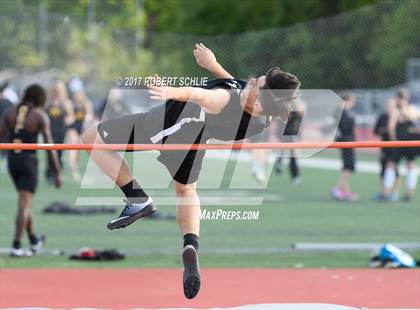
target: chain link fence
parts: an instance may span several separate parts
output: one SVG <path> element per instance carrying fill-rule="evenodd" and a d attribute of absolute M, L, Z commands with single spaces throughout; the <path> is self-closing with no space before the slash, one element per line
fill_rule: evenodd
<path fill-rule="evenodd" d="M 213 50 L 222 64 L 236 76 L 243 78 L 264 73 L 271 66 L 277 65 L 299 76 L 305 88 L 349 89 L 358 88 L 382 88 L 404 83 L 406 78 L 406 63 L 409 58 L 417 57 L 420 49 L 420 38 L 418 17 L 420 13 L 420 4 L 417 0 L 386 1 L 346 13 L 305 23 L 300 23 L 284 28 L 245 33 L 210 36 L 168 33 L 137 33 L 142 30 L 129 32 L 125 30 L 112 28 L 102 24 L 49 12 L 43 6 L 31 7 L 20 1 L 1 1 L 0 41 L 1 47 L 1 71 L 14 68 L 20 74 L 34 73 L 54 68 L 61 71 L 63 75 L 77 74 L 86 80 L 95 96 L 112 84 L 117 76 L 146 75 L 156 72 L 162 75 L 179 76 L 202 76 L 207 74 L 196 66 L 192 54 L 193 45 L 197 42 L 203 42 Z"/>

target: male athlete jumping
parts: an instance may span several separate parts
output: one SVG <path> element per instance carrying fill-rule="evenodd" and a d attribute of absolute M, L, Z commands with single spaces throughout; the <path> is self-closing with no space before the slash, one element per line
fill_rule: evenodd
<path fill-rule="evenodd" d="M 166 101 L 145 112 L 121 117 L 105 121 L 94 127 L 89 128 L 83 136 L 83 143 L 96 144 L 188 144 L 205 143 L 211 138 L 225 141 L 240 140 L 259 133 L 270 124 L 270 116 L 278 116 L 286 121 L 301 83 L 295 76 L 276 67 L 269 69 L 266 75 L 250 79 L 246 82 L 233 78 L 217 61 L 212 51 L 202 44 L 196 44 L 194 54 L 197 64 L 211 73 L 217 80 L 209 81 L 206 87 L 183 87 L 149 86 L 150 99 Z M 176 212 L 177 221 L 184 239 L 183 260 L 184 268 L 183 281 L 184 293 L 187 299 L 195 298 L 200 288 L 200 276 L 198 262 L 198 255 L 200 216 L 200 203 L 196 188 L 205 151 L 190 150 L 188 151 L 161 151 L 158 160 L 165 165 L 172 177 L 178 201 Z M 126 206 L 117 219 L 111 221 L 108 225 L 109 229 L 121 228 L 131 224 L 138 219 L 152 214 L 157 210 L 152 200 L 143 190 L 134 178 L 126 162 L 116 151 L 89 151 L 91 157 L 104 172 L 119 186 L 126 197 Z M 288 90 L 278 96 L 274 89 Z"/>

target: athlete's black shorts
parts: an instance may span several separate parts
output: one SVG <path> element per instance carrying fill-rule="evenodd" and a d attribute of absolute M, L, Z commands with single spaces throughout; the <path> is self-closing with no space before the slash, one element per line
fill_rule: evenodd
<path fill-rule="evenodd" d="M 394 154 L 396 150 L 395 148 L 382 148 L 381 151 L 380 158 L 381 170 L 380 174 L 381 178 L 383 178 L 387 164 L 393 157 L 394 159 Z M 398 178 L 399 174 L 399 170 L 397 166 L 396 171 L 396 175 Z"/>
<path fill-rule="evenodd" d="M 420 139 L 420 133 L 418 133 L 419 128 L 420 124 L 410 120 L 405 120 L 407 121 L 402 121 L 398 122 L 396 128 L 396 132 L 397 140 L 403 141 L 418 140 Z M 413 161 L 416 157 L 420 157 L 420 147 L 406 148 L 402 147 L 400 148 L 396 148 L 391 158 L 392 162 L 398 163 L 402 159 L 409 161 Z"/>
<path fill-rule="evenodd" d="M 104 142 L 108 144 L 183 144 L 205 143 L 208 140 L 202 136 L 204 125 L 204 113 L 200 107 L 194 104 L 170 105 L 161 104 L 146 112 L 128 115 L 105 121 L 98 125 L 98 131 Z M 190 184 L 197 181 L 201 170 L 202 162 L 205 152 L 203 151 L 161 151 L 158 159 L 167 169 L 174 180 L 183 184 Z M 182 106 L 182 111 L 168 111 L 168 109 L 177 109 Z"/>
<path fill-rule="evenodd" d="M 83 130 L 83 122 L 81 121 L 76 120 L 75 122 L 70 125 L 69 125 L 68 129 L 74 129 L 80 136 Z"/>
<path fill-rule="evenodd" d="M 242 140 L 262 132 L 270 123 L 270 119 L 264 116 L 254 117 L 244 111 L 240 103 L 240 95 L 247 82 L 232 79 L 218 79 L 207 83 L 206 89 L 223 88 L 230 91 L 230 99 L 222 110 L 216 114 L 206 113 L 199 105 L 189 102 L 180 102 L 173 100 L 168 100 L 163 104 L 158 105 L 146 112 L 121 117 L 102 122 L 98 127 L 98 131 L 105 143 L 120 144 L 185 144 L 189 145 L 196 144 L 205 144 L 210 139 L 216 139 L 224 141 Z M 161 151 L 158 160 L 165 165 L 174 180 L 183 184 L 195 183 L 198 179 L 205 151 L 184 150 L 186 151 Z"/>
<path fill-rule="evenodd" d="M 352 172 L 356 171 L 355 170 L 355 153 L 354 149 L 348 148 L 344 148 L 342 149 L 341 150 L 341 155 L 343 166 L 342 165 L 342 170 L 348 170 Z M 342 135 L 335 141 L 342 142 L 353 142 L 355 139 L 354 135 Z"/>
<path fill-rule="evenodd" d="M 38 162 L 37 157 L 35 153 L 27 153 L 15 154 L 9 153 L 8 158 L 8 169 L 17 190 L 23 190 L 35 193 L 37 187 L 38 175 Z"/>
<path fill-rule="evenodd" d="M 390 160 L 398 164 L 401 159 L 405 159 L 408 161 L 413 161 L 416 157 L 420 157 L 420 148 L 412 147 L 414 148 L 396 148 L 392 153 L 390 157 Z"/>
<path fill-rule="evenodd" d="M 355 171 L 355 154 L 354 149 L 348 148 L 346 149 L 341 149 L 341 153 L 343 165 L 343 170 Z"/>

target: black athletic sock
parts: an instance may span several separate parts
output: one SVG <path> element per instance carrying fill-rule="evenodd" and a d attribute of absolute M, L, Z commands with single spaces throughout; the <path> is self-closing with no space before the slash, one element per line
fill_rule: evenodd
<path fill-rule="evenodd" d="M 297 164 L 297 161 L 295 157 L 291 157 L 290 160 L 290 172 L 292 179 L 298 178 L 299 176 L 299 168 Z"/>
<path fill-rule="evenodd" d="M 143 190 L 134 178 L 132 181 L 121 187 L 120 187 L 122 191 L 126 197 L 129 202 L 134 203 L 142 203 L 147 201 L 148 197 L 148 196 Z"/>
<path fill-rule="evenodd" d="M 21 247 L 21 241 L 17 240 L 14 240 L 13 243 L 13 248 L 18 249 L 22 248 Z"/>
<path fill-rule="evenodd" d="M 277 158 L 274 165 L 275 169 L 275 170 L 277 173 L 281 173 L 282 169 L 282 157 L 277 157 Z"/>
<path fill-rule="evenodd" d="M 199 243 L 199 237 L 197 235 L 190 233 L 184 235 L 184 242 L 183 246 L 192 245 L 198 253 Z"/>
<path fill-rule="evenodd" d="M 32 234 L 29 234 L 29 240 L 31 245 L 33 245 L 38 243 L 38 239 L 36 235 Z"/>

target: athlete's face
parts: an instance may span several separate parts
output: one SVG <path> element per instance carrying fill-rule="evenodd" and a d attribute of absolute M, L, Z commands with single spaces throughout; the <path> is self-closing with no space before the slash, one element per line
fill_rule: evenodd
<path fill-rule="evenodd" d="M 407 104 L 408 106 L 408 98 L 401 96 L 397 96 L 396 100 L 396 104 L 397 108 L 402 108 L 406 106 Z"/>
<path fill-rule="evenodd" d="M 57 82 L 56 82 L 53 88 L 52 93 L 53 100 L 63 101 L 66 99 L 67 95 L 66 87 L 64 83 L 65 82 L 59 81 Z"/>
<path fill-rule="evenodd" d="M 349 97 L 345 99 L 344 104 L 344 108 L 347 110 L 351 110 L 353 107 L 355 103 L 355 98 L 353 96 L 349 96 Z"/>
<path fill-rule="evenodd" d="M 258 101 L 258 96 L 260 92 L 260 88 L 265 85 L 265 76 L 261 76 L 257 78 L 251 78 L 248 82 L 241 96 L 241 103 L 245 111 L 253 116 L 261 116 L 263 109 L 261 104 L 259 100 Z"/>
<path fill-rule="evenodd" d="M 57 89 L 59 88 L 55 86 L 52 90 L 52 95 L 54 98 L 58 98 L 60 93 L 59 89 Z"/>

